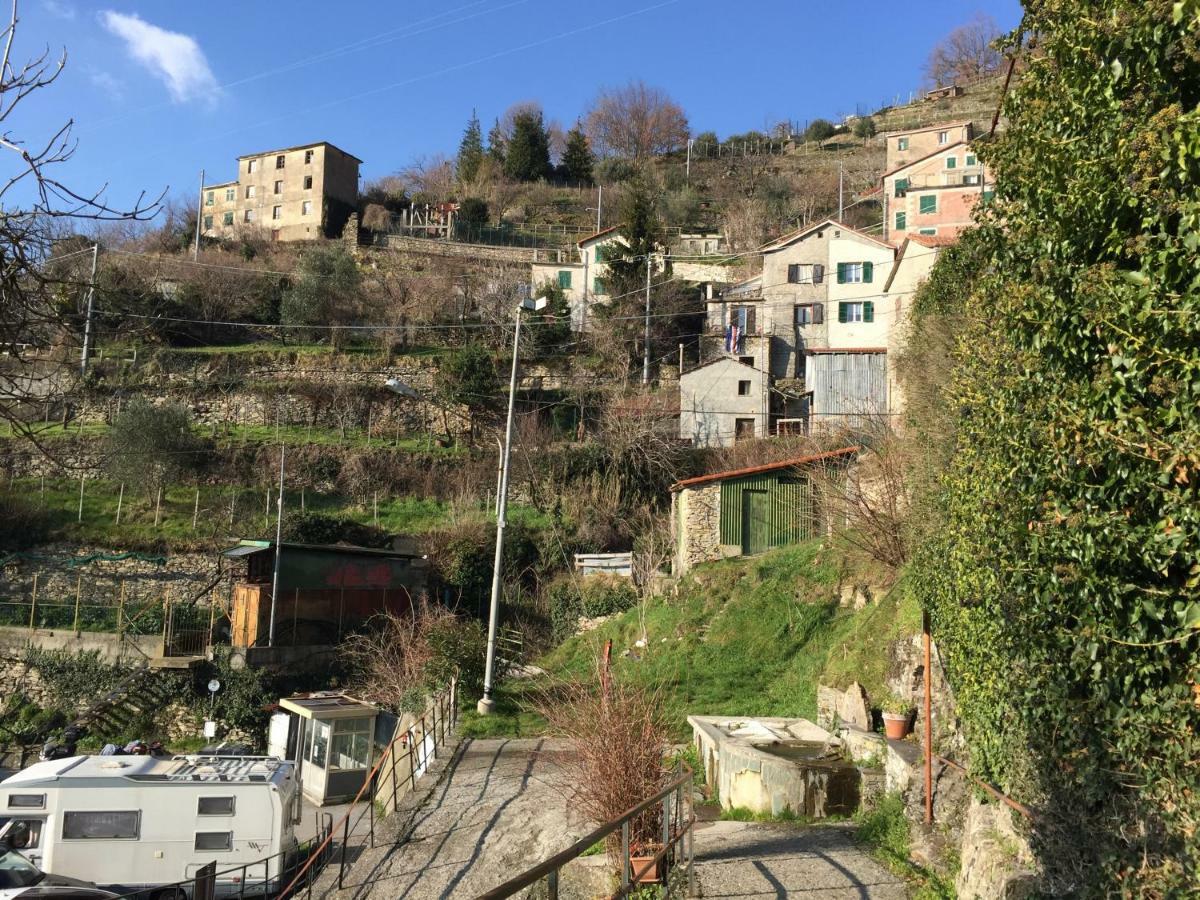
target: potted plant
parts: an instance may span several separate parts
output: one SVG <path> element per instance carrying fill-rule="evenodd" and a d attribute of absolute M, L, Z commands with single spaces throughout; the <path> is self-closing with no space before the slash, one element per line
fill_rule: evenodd
<path fill-rule="evenodd" d="M 630 849 L 630 877 L 633 884 L 659 884 L 662 880 L 663 859 L 655 862 L 655 858 L 662 848 L 661 843 L 649 842 L 634 844 Z"/>
<path fill-rule="evenodd" d="M 893 694 L 886 698 L 881 704 L 881 709 L 886 737 L 891 740 L 900 740 L 907 736 L 911 729 L 911 723 L 913 707 L 911 701 Z"/>

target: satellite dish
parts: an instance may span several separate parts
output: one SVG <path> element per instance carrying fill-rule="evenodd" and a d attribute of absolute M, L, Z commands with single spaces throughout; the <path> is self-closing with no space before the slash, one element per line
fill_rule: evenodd
<path fill-rule="evenodd" d="M 215 693 L 221 688 L 221 683 L 218 679 L 214 678 L 209 681 L 207 686 L 210 693 Z"/>

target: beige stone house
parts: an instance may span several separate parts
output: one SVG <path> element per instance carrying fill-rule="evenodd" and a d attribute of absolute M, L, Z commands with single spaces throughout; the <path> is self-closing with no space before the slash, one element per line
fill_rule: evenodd
<path fill-rule="evenodd" d="M 886 149 L 885 170 L 889 171 L 901 167 L 951 145 L 959 143 L 968 143 L 974 138 L 973 127 L 971 121 L 957 121 L 925 126 L 920 128 L 889 132 L 883 136 Z"/>
<path fill-rule="evenodd" d="M 697 564 L 737 556 L 752 555 L 812 538 L 823 533 L 827 520 L 819 500 L 818 479 L 832 468 L 842 470 L 852 462 L 860 448 L 851 446 L 763 465 L 685 479 L 672 486 L 672 534 L 674 546 L 673 574 L 682 575 Z"/>
<path fill-rule="evenodd" d="M 257 232 L 277 241 L 311 240 L 338 236 L 357 205 L 360 160 L 326 141 L 241 156 L 237 162 L 238 179 L 203 187 L 201 197 L 202 234 L 215 238 L 229 238 L 244 232 Z"/>
<path fill-rule="evenodd" d="M 973 223 L 975 206 L 991 198 L 991 173 L 978 159 L 969 143 L 959 142 L 937 149 L 926 156 L 885 172 L 882 178 L 883 238 L 893 244 L 898 244 L 911 235 L 953 237 Z"/>

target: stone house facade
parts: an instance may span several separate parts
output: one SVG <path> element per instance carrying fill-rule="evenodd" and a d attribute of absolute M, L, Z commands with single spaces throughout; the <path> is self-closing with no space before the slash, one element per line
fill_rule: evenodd
<path fill-rule="evenodd" d="M 237 180 L 203 186 L 200 200 L 203 235 L 215 238 L 229 238 L 248 231 L 259 231 L 278 241 L 310 240 L 337 237 L 357 204 L 360 160 L 326 141 L 241 156 L 237 161 Z"/>
<path fill-rule="evenodd" d="M 925 126 L 920 128 L 890 132 L 882 136 L 886 149 L 885 170 L 891 170 L 907 165 L 928 155 L 953 144 L 970 142 L 974 136 L 972 123 L 968 121 L 956 121 Z"/>
<path fill-rule="evenodd" d="M 927 156 L 888 171 L 883 175 L 884 239 L 896 245 L 911 235 L 952 237 L 971 225 L 976 204 L 991 197 L 991 173 L 978 159 L 968 142 L 958 142 L 936 150 Z"/>

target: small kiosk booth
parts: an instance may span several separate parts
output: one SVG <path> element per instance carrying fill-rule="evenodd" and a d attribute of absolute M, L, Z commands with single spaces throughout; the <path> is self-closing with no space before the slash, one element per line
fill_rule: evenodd
<path fill-rule="evenodd" d="M 352 800 L 364 784 L 374 762 L 374 736 L 378 708 L 335 691 L 313 693 L 282 699 L 279 705 L 287 714 L 274 717 L 271 724 L 270 746 L 272 755 L 294 760 L 304 796 L 312 803 L 322 805 Z"/>

